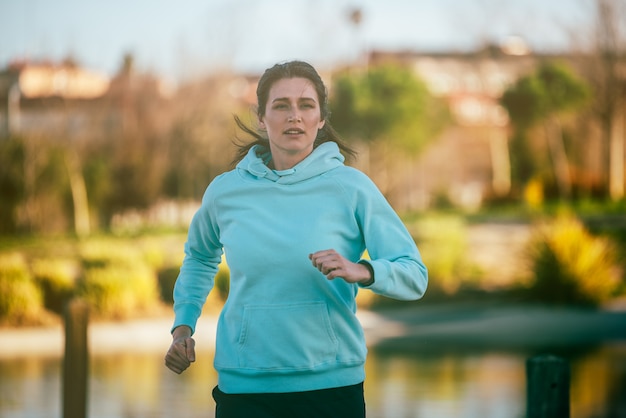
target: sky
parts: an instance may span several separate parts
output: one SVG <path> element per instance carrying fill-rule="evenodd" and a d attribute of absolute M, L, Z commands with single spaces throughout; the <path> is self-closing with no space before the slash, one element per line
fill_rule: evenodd
<path fill-rule="evenodd" d="M 577 30 L 590 24 L 592 16 L 589 0 L 221 0 L 0 0 L 0 69 L 15 60 L 44 60 L 58 62 L 69 56 L 85 67 L 111 76 L 120 68 L 125 53 L 132 54 L 139 70 L 152 72 L 174 81 L 188 79 L 210 71 L 225 69 L 251 73 L 260 72 L 277 62 L 293 59 L 304 59 L 317 66 L 331 66 L 355 60 L 365 50 L 409 50 L 426 52 L 463 51 L 475 49 L 488 42 L 499 42 L 507 36 L 523 36 L 534 50 L 543 51 L 565 50 L 570 47 Z M 363 20 L 357 25 L 350 18 L 350 11 L 361 10 Z"/>

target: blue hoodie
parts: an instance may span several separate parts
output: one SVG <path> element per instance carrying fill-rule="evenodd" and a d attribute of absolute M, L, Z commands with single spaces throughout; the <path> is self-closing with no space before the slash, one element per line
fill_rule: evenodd
<path fill-rule="evenodd" d="M 352 262 L 360 261 L 367 248 L 375 281 L 368 289 L 382 295 L 401 300 L 418 300 L 427 288 L 427 272 L 414 241 L 397 215 L 370 179 L 360 171 L 344 165 L 344 159 L 335 143 L 328 142 L 319 146 L 305 159 L 290 170 L 276 171 L 266 165 L 272 156 L 263 148 L 253 147 L 236 168 L 215 178 L 206 190 L 201 206 L 191 223 L 185 248 L 185 257 L 174 291 L 175 326 L 188 325 L 193 331 L 214 280 L 223 251 L 230 270 L 230 292 L 218 321 L 214 365 L 218 373 L 218 386 L 225 393 L 295 392 L 352 385 L 363 382 L 366 347 L 362 327 L 357 319 L 355 298 L 360 286 L 337 279 L 330 281 L 310 263 L 308 255 L 320 250 L 334 249 Z"/>

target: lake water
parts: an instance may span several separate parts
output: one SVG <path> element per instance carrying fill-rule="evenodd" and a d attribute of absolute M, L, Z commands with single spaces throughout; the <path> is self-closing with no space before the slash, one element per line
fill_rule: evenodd
<path fill-rule="evenodd" d="M 369 418 L 524 418 L 526 390 L 525 363 L 530 353 L 514 352 L 379 352 L 371 351 L 367 362 L 366 399 Z M 159 418 L 164 417 L 209 418 L 214 416 L 214 404 L 210 394 L 216 382 L 216 375 L 212 367 L 212 353 L 199 351 L 196 365 L 180 376 L 168 371 L 163 365 L 162 354 L 136 353 L 92 356 L 90 361 L 89 402 L 88 417 L 93 418 Z M 567 353 L 557 353 L 571 362 L 571 418 L 611 418 L 626 417 L 626 344 L 613 344 Z M 61 418 L 61 359 L 40 356 L 0 358 L 0 418 Z"/>

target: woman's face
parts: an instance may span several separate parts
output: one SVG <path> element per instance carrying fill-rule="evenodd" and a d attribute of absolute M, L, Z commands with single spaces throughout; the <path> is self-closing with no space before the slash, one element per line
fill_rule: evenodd
<path fill-rule="evenodd" d="M 259 120 L 261 128 L 266 130 L 274 163 L 276 169 L 286 169 L 292 167 L 311 153 L 318 130 L 323 127 L 325 122 L 321 118 L 319 99 L 312 82 L 305 78 L 282 78 L 274 83 L 270 89 L 264 115 L 260 116 Z"/>

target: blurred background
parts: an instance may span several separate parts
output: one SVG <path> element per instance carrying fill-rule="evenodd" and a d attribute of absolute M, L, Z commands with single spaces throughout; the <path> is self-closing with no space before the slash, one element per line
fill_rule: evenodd
<path fill-rule="evenodd" d="M 421 302 L 395 303 L 362 291 L 358 300 L 371 351 L 368 366 L 368 415 L 375 417 L 523 417 L 526 411 L 524 361 L 534 354 L 550 352 L 568 359 L 572 372 L 572 418 L 626 416 L 626 202 L 625 198 L 626 76 L 626 0 L 520 0 L 512 3 L 493 0 L 294 0 L 135 1 L 131 3 L 66 0 L 0 1 L 0 416 L 21 417 L 60 416 L 63 309 L 69 299 L 80 298 L 89 303 L 92 331 L 90 394 L 90 417 L 161 417 L 188 406 L 188 416 L 211 416 L 213 405 L 208 394 L 216 380 L 211 370 L 213 321 L 228 293 L 228 266 L 223 263 L 208 304 L 203 366 L 179 378 L 163 369 L 162 356 L 168 348 L 172 288 L 181 262 L 186 229 L 210 180 L 231 167 L 238 136 L 233 114 L 255 126 L 255 86 L 263 70 L 278 62 L 302 58 L 318 68 L 329 90 L 332 125 L 360 152 L 353 164 L 371 177 L 405 221 L 430 269 L 429 291 Z"/>

